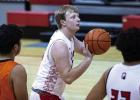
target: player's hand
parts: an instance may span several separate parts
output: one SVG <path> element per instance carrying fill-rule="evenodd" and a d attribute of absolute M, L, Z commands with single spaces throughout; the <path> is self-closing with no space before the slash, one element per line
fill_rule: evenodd
<path fill-rule="evenodd" d="M 85 57 L 92 59 L 93 58 L 93 54 L 91 54 L 88 48 L 88 44 L 84 43 L 85 44 L 85 48 L 83 49 L 83 53 Z"/>

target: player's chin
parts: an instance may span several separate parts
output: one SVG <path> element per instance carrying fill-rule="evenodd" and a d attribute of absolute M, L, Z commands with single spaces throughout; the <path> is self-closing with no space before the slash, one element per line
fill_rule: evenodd
<path fill-rule="evenodd" d="M 76 29 L 76 32 L 80 30 L 80 27 L 76 27 L 75 31 Z"/>

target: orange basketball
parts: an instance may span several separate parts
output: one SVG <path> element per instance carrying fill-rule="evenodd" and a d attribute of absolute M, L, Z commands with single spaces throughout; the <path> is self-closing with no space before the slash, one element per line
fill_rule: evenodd
<path fill-rule="evenodd" d="M 93 29 L 87 33 L 84 40 L 86 44 L 87 43 L 88 44 L 88 48 L 90 52 L 96 55 L 99 55 L 104 53 L 110 48 L 111 44 L 111 38 L 109 34 L 109 32 L 108 32 L 104 29 L 98 28 L 94 28 L 96 29 Z"/>

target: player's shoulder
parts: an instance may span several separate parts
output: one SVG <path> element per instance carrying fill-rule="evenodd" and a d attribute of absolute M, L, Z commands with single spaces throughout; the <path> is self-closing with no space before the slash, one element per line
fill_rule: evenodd
<path fill-rule="evenodd" d="M 15 66 L 15 68 L 21 70 L 25 70 L 25 67 L 21 64 L 17 63 Z"/>
<path fill-rule="evenodd" d="M 108 77 L 111 71 L 114 70 L 122 65 L 121 63 L 117 64 L 116 64 L 109 68 L 104 72 L 104 77 Z"/>
<path fill-rule="evenodd" d="M 55 39 L 64 38 L 64 37 L 63 33 L 59 30 L 56 30 L 52 36 L 51 39 Z"/>
<path fill-rule="evenodd" d="M 58 41 L 56 41 L 53 45 L 51 51 L 52 49 L 52 54 L 63 55 L 68 51 L 68 49 L 67 45 L 64 41 L 60 40 Z"/>
<path fill-rule="evenodd" d="M 103 76 L 106 82 L 108 78 L 110 73 L 111 73 L 112 69 L 113 71 L 118 69 L 121 70 L 122 64 L 123 63 L 120 63 L 116 64 L 109 68 L 104 72 Z"/>
<path fill-rule="evenodd" d="M 22 74 L 26 74 L 26 71 L 23 65 L 22 64 L 18 64 L 18 62 L 13 69 L 12 72 L 12 73 L 17 75 Z"/>

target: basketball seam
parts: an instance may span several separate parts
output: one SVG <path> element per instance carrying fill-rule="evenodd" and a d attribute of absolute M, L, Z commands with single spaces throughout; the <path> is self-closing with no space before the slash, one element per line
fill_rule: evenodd
<path fill-rule="evenodd" d="M 99 44 L 99 42 L 105 42 L 105 41 L 99 41 L 99 39 L 102 34 L 106 32 L 104 32 L 100 34 L 99 35 L 97 38 L 98 38 L 97 43 L 97 44 L 99 48 L 100 49 L 105 52 L 106 51 L 108 50 L 103 49 Z M 108 42 L 107 40 L 106 43 L 107 42 Z M 109 42 L 110 42 L 111 41 L 109 41 Z"/>

